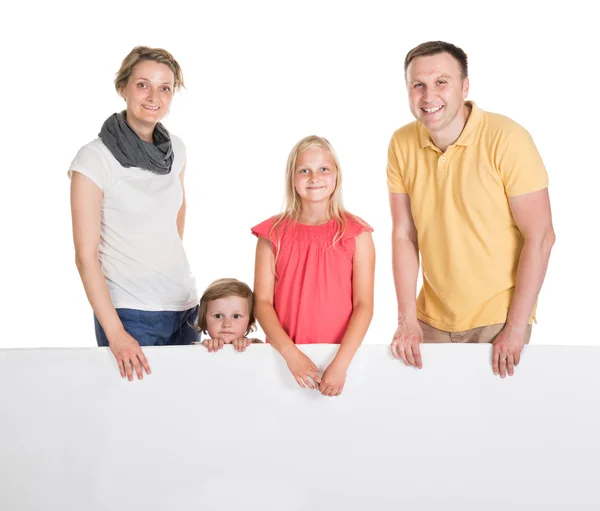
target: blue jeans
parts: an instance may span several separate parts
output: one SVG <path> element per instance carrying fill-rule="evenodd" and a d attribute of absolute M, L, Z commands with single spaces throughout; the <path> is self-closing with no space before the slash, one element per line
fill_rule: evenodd
<path fill-rule="evenodd" d="M 188 345 L 198 340 L 199 334 L 192 326 L 197 321 L 198 306 L 184 311 L 147 311 L 123 308 L 117 308 L 116 311 L 124 327 L 125 331 L 138 341 L 141 346 Z M 109 346 L 108 340 L 104 331 L 98 320 L 94 314 L 95 332 L 98 346 L 103 347 Z"/>

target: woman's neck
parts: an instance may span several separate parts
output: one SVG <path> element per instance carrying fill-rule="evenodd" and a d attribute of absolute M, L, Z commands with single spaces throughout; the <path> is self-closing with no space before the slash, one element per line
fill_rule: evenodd
<path fill-rule="evenodd" d="M 141 122 L 137 122 L 134 116 L 127 116 L 127 122 L 131 128 L 138 136 L 142 140 L 149 143 L 153 143 L 153 133 L 155 128 L 155 124 L 149 124 Z"/>

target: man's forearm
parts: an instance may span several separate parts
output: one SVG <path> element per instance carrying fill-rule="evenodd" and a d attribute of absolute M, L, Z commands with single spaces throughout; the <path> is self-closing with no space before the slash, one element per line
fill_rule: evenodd
<path fill-rule="evenodd" d="M 554 235 L 551 231 L 542 240 L 526 240 L 521 252 L 518 265 L 515 290 L 507 318 L 507 323 L 516 329 L 524 331 L 527 326 L 544 280 L 552 247 L 554 242 Z"/>
<path fill-rule="evenodd" d="M 416 319 L 416 289 L 419 267 L 419 258 L 418 247 L 414 242 L 409 239 L 404 238 L 402 239 L 393 239 L 392 244 L 392 260 L 394 280 L 398 307 L 398 321 L 401 322 L 412 319 Z"/>

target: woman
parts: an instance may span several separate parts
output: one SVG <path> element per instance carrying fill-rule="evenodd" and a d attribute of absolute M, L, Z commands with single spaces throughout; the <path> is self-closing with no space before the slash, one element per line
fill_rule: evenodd
<path fill-rule="evenodd" d="M 96 338 L 99 346 L 109 346 L 117 361 L 121 375 L 133 381 L 133 370 L 141 380 L 144 371 L 150 375 L 150 367 L 140 346 L 179 344 L 189 344 L 197 340 L 197 334 L 192 325 L 197 313 L 197 290 L 182 244 L 186 206 L 184 188 L 185 146 L 180 139 L 170 134 L 159 122 L 168 114 L 174 92 L 183 85 L 182 71 L 176 60 L 165 50 L 137 46 L 125 57 L 115 80 L 115 88 L 126 103 L 126 111 L 110 116 L 104 123 L 97 139 L 81 148 L 71 165 L 71 203 L 76 262 L 87 296 L 94 312 Z"/>

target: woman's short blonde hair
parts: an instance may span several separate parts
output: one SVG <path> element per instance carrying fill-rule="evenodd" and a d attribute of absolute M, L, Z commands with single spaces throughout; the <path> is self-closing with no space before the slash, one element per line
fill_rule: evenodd
<path fill-rule="evenodd" d="M 234 296 L 247 299 L 249 307 L 249 323 L 245 335 L 256 330 L 255 322 L 253 292 L 249 286 L 243 282 L 233 278 L 223 278 L 215 281 L 210 284 L 204 292 L 200 300 L 197 320 L 195 324 L 196 329 L 206 334 L 207 332 L 207 323 L 206 319 L 208 303 L 214 300 Z"/>
<path fill-rule="evenodd" d="M 174 76 L 174 89 L 177 90 L 184 86 L 183 75 L 180 65 L 168 51 L 160 48 L 152 48 L 144 46 L 137 46 L 125 57 L 117 74 L 114 82 L 117 92 L 120 92 L 126 85 L 134 67 L 139 63 L 143 61 L 149 60 L 164 64 L 170 68 Z"/>

